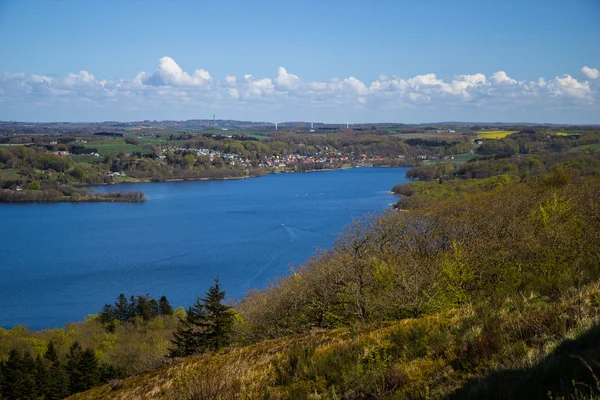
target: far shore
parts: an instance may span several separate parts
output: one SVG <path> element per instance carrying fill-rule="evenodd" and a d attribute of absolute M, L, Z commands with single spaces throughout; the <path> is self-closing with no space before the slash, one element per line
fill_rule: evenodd
<path fill-rule="evenodd" d="M 264 174 L 246 175 L 248 176 L 218 177 L 180 178 L 172 178 L 160 180 L 149 178 L 130 178 L 125 181 L 121 181 L 106 183 L 82 184 L 76 185 L 79 187 L 102 186 L 107 185 L 130 184 L 145 183 L 156 183 L 175 182 L 202 181 L 225 180 L 235 180 L 252 178 L 256 178 L 272 174 L 289 173 L 303 173 L 322 172 L 342 170 L 354 168 L 392 168 L 388 165 L 351 165 L 338 168 L 310 169 L 301 171 L 281 170 L 266 170 Z M 409 168 L 412 166 L 398 166 L 397 168 Z"/>

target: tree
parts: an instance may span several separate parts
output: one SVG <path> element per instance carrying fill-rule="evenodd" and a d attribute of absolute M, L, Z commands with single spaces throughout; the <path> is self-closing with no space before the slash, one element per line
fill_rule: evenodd
<path fill-rule="evenodd" d="M 36 373 L 35 362 L 28 351 L 22 357 L 19 351 L 14 349 L 9 352 L 8 359 L 4 362 L 0 364 L 0 392 L 2 398 L 11 399 L 33 399 L 37 397 L 36 379 L 35 378 Z"/>
<path fill-rule="evenodd" d="M 57 400 L 65 398 L 69 395 L 69 379 L 67 374 L 65 371 L 63 366 L 59 360 L 54 344 L 52 341 L 48 343 L 47 350 L 44 357 L 49 364 L 47 371 L 48 371 L 46 385 L 46 391 L 45 400 Z"/>
<path fill-rule="evenodd" d="M 93 350 L 89 349 L 83 350 L 80 344 L 76 340 L 70 348 L 67 358 L 66 370 L 69 376 L 69 378 L 71 393 L 77 393 L 87 390 L 100 383 L 100 366 Z"/>
<path fill-rule="evenodd" d="M 124 294 L 120 294 L 114 306 L 114 314 L 115 318 L 121 321 L 128 321 L 134 317 L 135 309 L 135 304 L 130 304 L 125 295 Z"/>
<path fill-rule="evenodd" d="M 159 300 L 159 305 L 158 303 L 159 310 L 159 314 L 162 315 L 171 315 L 173 314 L 173 310 L 166 296 L 161 296 Z"/>
<path fill-rule="evenodd" d="M 210 287 L 203 298 L 198 297 L 193 306 L 189 307 L 185 319 L 181 319 L 179 325 L 174 333 L 172 342 L 174 346 L 170 351 L 169 357 L 178 357 L 191 355 L 206 351 L 216 351 L 228 345 L 230 341 L 229 337 L 232 329 L 234 314 L 231 307 L 224 304 L 225 292 L 221 290 L 218 276 L 215 280 L 215 285 Z"/>

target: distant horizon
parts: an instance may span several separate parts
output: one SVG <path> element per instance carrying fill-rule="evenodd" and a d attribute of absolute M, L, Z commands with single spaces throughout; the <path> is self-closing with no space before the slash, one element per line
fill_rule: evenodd
<path fill-rule="evenodd" d="M 329 122 L 305 120 L 296 120 L 276 121 L 254 120 L 246 119 L 218 118 L 213 121 L 220 122 L 238 122 L 243 123 L 279 125 L 290 124 L 311 124 L 309 123 L 328 125 L 346 125 L 347 123 L 351 126 L 375 124 L 380 125 L 390 124 L 393 125 L 405 125 L 409 126 L 416 125 L 547 125 L 570 126 L 584 126 L 589 127 L 600 126 L 600 123 L 577 123 L 543 122 L 509 121 L 439 121 L 428 121 L 411 123 L 407 122 L 381 121 L 347 122 Z M 166 122 L 184 122 L 195 121 L 212 122 L 213 118 L 190 118 L 188 119 L 155 119 L 121 120 L 114 119 L 102 120 L 83 120 L 79 121 L 71 120 L 39 121 L 15 120 L 4 120 L 0 119 L 0 123 L 29 124 L 56 124 L 60 123 L 73 124 L 93 124 L 116 123 L 132 123 L 153 122 L 157 123 Z"/>

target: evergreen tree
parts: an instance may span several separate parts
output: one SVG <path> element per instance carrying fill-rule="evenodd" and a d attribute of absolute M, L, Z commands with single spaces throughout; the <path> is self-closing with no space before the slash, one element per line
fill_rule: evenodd
<path fill-rule="evenodd" d="M 157 301 L 154 298 L 150 297 L 149 303 L 150 317 L 151 315 L 150 319 L 158 316 L 160 312 L 159 305 Z"/>
<path fill-rule="evenodd" d="M 81 374 L 79 370 L 79 360 L 81 359 L 81 355 L 83 351 L 79 343 L 80 342 L 75 341 L 70 347 L 67 355 L 67 359 L 65 367 L 68 376 L 69 384 L 69 390 L 70 394 L 77 393 L 86 389 L 81 387 Z"/>
<path fill-rule="evenodd" d="M 173 310 L 166 296 L 161 296 L 159 300 L 159 314 L 162 315 L 171 315 L 173 314 Z"/>
<path fill-rule="evenodd" d="M 44 356 L 48 363 L 47 371 L 48 371 L 46 383 L 45 400 L 56 400 L 63 399 L 69 395 L 69 378 L 64 368 L 59 359 L 53 342 L 52 341 L 47 345 L 47 350 Z"/>
<path fill-rule="evenodd" d="M 234 315 L 231 307 L 224 304 L 225 292 L 221 290 L 218 276 L 215 280 L 215 285 L 210 287 L 209 290 L 203 298 L 198 298 L 192 307 L 188 308 L 186 317 L 182 319 L 173 335 L 174 337 L 172 342 L 174 346 L 171 350 L 169 356 L 174 357 L 186 356 L 199 353 L 205 351 L 216 351 L 229 344 L 229 336 L 232 328 Z"/>
<path fill-rule="evenodd" d="M 110 324 L 115 318 L 115 311 L 112 305 L 110 304 L 105 304 L 102 310 L 99 314 L 99 322 L 104 325 Z"/>
<path fill-rule="evenodd" d="M 9 352 L 8 359 L 0 365 L 0 392 L 3 398 L 14 400 L 36 399 L 37 395 L 35 375 L 36 371 L 35 362 L 29 353 L 26 352 L 22 357 L 19 351 L 14 349 Z"/>
<path fill-rule="evenodd" d="M 134 310 L 125 295 L 121 293 L 118 298 L 114 305 L 114 318 L 122 321 L 126 321 L 130 320 L 133 316 Z"/>
<path fill-rule="evenodd" d="M 200 349 L 200 335 L 199 326 L 203 313 L 203 306 L 199 297 L 193 306 L 188 307 L 185 318 L 181 318 L 171 341 L 173 343 L 174 347 L 170 349 L 169 357 L 181 357 L 196 354 Z"/>
<path fill-rule="evenodd" d="M 99 363 L 93 349 L 89 348 L 82 352 L 82 354 L 78 364 L 81 375 L 81 387 L 86 388 L 82 390 L 85 390 L 97 386 L 100 382 L 101 375 L 100 372 Z"/>
<path fill-rule="evenodd" d="M 71 394 L 87 390 L 100 383 L 100 370 L 98 361 L 93 350 L 91 348 L 84 351 L 78 342 L 74 342 L 69 351 L 67 358 L 66 370 L 69 378 L 69 383 Z"/>
<path fill-rule="evenodd" d="M 35 358 L 35 372 L 34 376 L 35 380 L 35 387 L 37 398 L 44 396 L 44 398 L 47 391 L 49 378 L 47 365 L 44 359 L 39 355 Z"/>
<path fill-rule="evenodd" d="M 152 319 L 158 315 L 158 304 L 155 299 L 148 295 L 144 296 L 137 296 L 135 304 L 135 312 L 136 316 L 139 316 L 146 321 Z"/>
<path fill-rule="evenodd" d="M 202 344 L 210 350 L 218 350 L 230 344 L 230 334 L 232 329 L 234 316 L 232 308 L 222 303 L 225 298 L 225 291 L 220 290 L 219 280 L 217 276 L 215 279 L 215 285 L 210 287 L 202 301 L 204 305 L 205 313 L 205 318 L 201 321 L 201 325 L 205 333 Z"/>

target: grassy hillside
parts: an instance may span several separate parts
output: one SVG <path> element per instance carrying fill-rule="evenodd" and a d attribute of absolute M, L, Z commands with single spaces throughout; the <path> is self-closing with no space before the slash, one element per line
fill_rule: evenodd
<path fill-rule="evenodd" d="M 554 302 L 539 297 L 523 298 L 518 302 L 507 302 L 496 316 L 479 307 L 467 307 L 422 318 L 328 330 L 319 330 L 242 347 L 234 347 L 220 353 L 176 360 L 162 368 L 74 395 L 72 399 L 137 399 L 146 398 L 169 399 L 303 399 L 307 398 L 340 399 L 376 398 L 380 399 L 471 398 L 546 398 L 549 391 L 556 397 L 578 391 L 580 395 L 598 394 L 589 365 L 596 371 L 600 355 L 598 348 L 600 329 L 596 326 L 600 295 L 599 284 L 591 284 L 581 291 Z"/>

